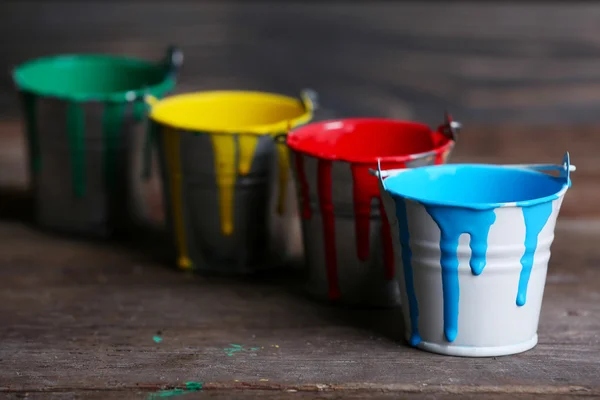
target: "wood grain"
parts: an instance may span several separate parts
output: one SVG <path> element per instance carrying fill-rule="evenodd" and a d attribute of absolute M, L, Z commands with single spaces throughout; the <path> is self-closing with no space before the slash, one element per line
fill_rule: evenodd
<path fill-rule="evenodd" d="M 600 94 L 600 5 L 591 3 L 519 3 L 393 2 L 370 4 L 366 2 L 305 3 L 293 2 L 191 2 L 182 0 L 166 2 L 124 0 L 119 2 L 89 1 L 7 1 L 0 2 L 0 35 L 5 38 L 0 55 L 0 70 L 5 73 L 0 80 L 0 115 L 9 116 L 19 111 L 8 72 L 16 65 L 31 58 L 60 53 L 95 52 L 124 54 L 158 60 L 169 42 L 181 46 L 186 56 L 178 91 L 241 88 L 269 90 L 297 95 L 300 89 L 309 85 L 320 92 L 324 106 L 341 115 L 380 115 L 419 119 L 431 124 L 438 123 L 444 109 L 449 108 L 465 122 L 480 123 L 592 124 L 599 122 Z"/>
<path fill-rule="evenodd" d="M 229 280 L 224 278 L 189 276 L 161 265 L 147 247 L 72 241 L 43 234 L 18 223 L 0 223 L 0 318 L 6 328 L 0 332 L 0 391 L 15 392 L 98 390 L 136 391 L 138 387 L 153 388 L 176 386 L 188 381 L 204 381 L 207 389 L 234 390 L 246 387 L 267 390 L 366 390 L 404 393 L 531 394 L 565 394 L 600 395 L 600 328 L 599 259 L 600 224 L 562 219 L 558 224 L 539 331 L 540 343 L 531 351 L 516 356 L 479 359 L 443 357 L 408 348 L 401 339 L 402 319 L 397 310 L 361 310 L 336 308 L 304 298 L 295 277 L 283 275 L 269 279 Z M 231 343 L 243 345 L 246 350 L 228 356 L 225 350 Z M 164 341 L 156 344 L 152 338 L 159 332 Z"/>
<path fill-rule="evenodd" d="M 266 398 L 470 399 L 475 398 L 564 399 L 600 396 L 600 209 L 600 165 L 597 160 L 600 95 L 600 4 L 566 4 L 382 3 L 335 2 L 330 4 L 210 2 L 5 1 L 0 3 L 0 33 L 3 37 L 0 68 L 7 73 L 0 80 L 0 323 L 0 398 L 144 398 L 160 390 L 182 386 L 187 381 L 204 381 L 203 392 L 187 394 L 185 398 Z M 296 94 L 306 86 L 320 91 L 323 117 L 375 115 L 420 120 L 435 126 L 446 107 L 465 125 L 451 162 L 558 163 L 567 149 L 578 168 L 559 217 L 539 329 L 540 342 L 534 350 L 516 356 L 481 359 L 442 357 L 408 348 L 400 337 L 402 326 L 400 311 L 339 309 L 304 298 L 299 277 L 291 272 L 243 279 L 191 276 L 172 270 L 163 250 L 164 237 L 150 235 L 120 242 L 90 242 L 43 233 L 31 227 L 26 162 L 17 101 L 8 72 L 17 64 L 31 58 L 55 53 L 96 52 L 118 53 L 159 60 L 168 43 L 179 44 L 187 55 L 177 91 L 246 88 Z M 246 350 L 226 355 L 231 343 L 243 345 Z M 163 342 L 152 341 L 159 331 Z"/>

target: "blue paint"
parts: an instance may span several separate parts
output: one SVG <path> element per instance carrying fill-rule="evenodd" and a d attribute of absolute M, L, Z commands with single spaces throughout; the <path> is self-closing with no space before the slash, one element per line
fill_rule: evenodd
<path fill-rule="evenodd" d="M 405 200 L 411 200 L 422 204 L 440 229 L 440 239 L 442 282 L 444 305 L 444 334 L 449 343 L 457 338 L 460 290 L 458 275 L 459 260 L 457 255 L 459 239 L 462 234 L 469 234 L 471 252 L 470 267 L 473 275 L 480 275 L 485 268 L 489 232 L 496 219 L 495 209 L 502 207 L 522 207 L 526 231 L 525 252 L 521 260 L 522 267 L 517 294 L 517 306 L 525 305 L 528 284 L 539 234 L 552 214 L 552 201 L 562 196 L 571 183 L 569 175 L 556 177 L 532 170 L 489 165 L 467 164 L 449 164 L 440 166 L 430 166 L 411 169 L 386 179 L 383 186 L 392 196 L 396 202 L 396 212 L 399 224 L 406 291 L 408 298 L 412 329 L 411 344 L 415 347 L 421 340 L 418 330 L 418 304 L 414 289 L 410 235 L 407 220 Z"/>
<path fill-rule="evenodd" d="M 525 305 L 526 301 L 528 284 L 531 273 L 533 267 L 534 257 L 538 242 L 538 237 L 552 213 L 553 207 L 552 202 L 548 202 L 528 207 L 522 208 L 526 228 L 525 247 L 525 252 L 521 259 L 522 270 L 521 270 L 518 289 L 516 302 L 517 306 L 521 306 Z"/>
<path fill-rule="evenodd" d="M 519 202 L 519 206 L 528 206 L 548 202 L 557 198 L 557 196 L 567 185 L 566 179 L 552 176 L 532 170 L 512 168 L 492 165 L 472 164 L 449 164 L 433 166 L 418 167 L 388 178 L 384 180 L 386 190 L 392 194 L 430 206 L 434 205 L 466 208 L 480 210 L 486 210 L 504 207 L 509 203 Z"/>
<path fill-rule="evenodd" d="M 458 320 L 460 291 L 458 271 L 459 265 L 458 252 L 459 238 L 465 232 L 470 235 L 470 246 L 471 250 L 470 267 L 473 275 L 481 274 L 486 264 L 487 243 L 489 231 L 496 218 L 494 210 L 474 210 L 463 208 L 432 206 L 426 206 L 426 210 L 439 227 L 441 234 L 440 241 L 443 297 L 444 303 L 444 332 L 447 340 L 453 343 L 458 333 Z"/>
<path fill-rule="evenodd" d="M 403 271 L 408 301 L 411 326 L 411 332 L 410 345 L 416 347 L 421 341 L 418 328 L 418 316 L 419 316 L 417 300 L 414 289 L 412 263 L 412 252 L 410 246 L 410 237 L 407 218 L 406 205 L 404 201 L 401 197 L 395 197 L 396 209 L 396 214 L 399 225 L 399 233 L 402 250 L 401 255 L 403 266 Z"/>

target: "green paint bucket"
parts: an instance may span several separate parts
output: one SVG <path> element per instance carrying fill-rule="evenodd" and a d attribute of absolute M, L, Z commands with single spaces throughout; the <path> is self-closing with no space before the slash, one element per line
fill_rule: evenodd
<path fill-rule="evenodd" d="M 84 235 L 107 236 L 130 226 L 138 218 L 145 199 L 140 194 L 140 173 L 139 169 L 144 126 L 146 122 L 146 107 L 143 99 L 147 94 L 161 98 L 175 87 L 177 72 L 183 60 L 183 53 L 175 47 L 169 47 L 166 56 L 158 62 L 106 55 L 78 54 L 39 58 L 19 65 L 12 73 L 22 101 L 30 164 L 30 179 L 33 191 L 37 224 L 46 229 Z"/>

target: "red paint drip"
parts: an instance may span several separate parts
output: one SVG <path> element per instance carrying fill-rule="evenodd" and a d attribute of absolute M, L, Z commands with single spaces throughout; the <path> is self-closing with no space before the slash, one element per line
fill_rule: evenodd
<path fill-rule="evenodd" d="M 445 155 L 443 151 L 438 151 L 435 157 L 434 165 L 439 165 L 444 163 L 444 157 Z"/>
<path fill-rule="evenodd" d="M 358 258 L 364 262 L 368 259 L 370 251 L 370 232 L 371 202 L 373 198 L 378 199 L 381 218 L 381 233 L 383 249 L 383 255 L 386 279 L 393 279 L 395 273 L 394 266 L 393 250 L 389 225 L 382 202 L 379 191 L 378 180 L 369 174 L 369 165 L 353 164 L 351 167 L 353 179 L 353 185 L 355 224 L 355 230 L 357 253 Z M 393 167 L 402 169 L 405 165 Z"/>
<path fill-rule="evenodd" d="M 323 232 L 325 248 L 325 255 L 330 299 L 335 300 L 340 297 L 340 293 L 337 270 L 337 262 L 335 230 L 335 219 L 333 211 L 332 192 L 332 162 L 325 160 L 319 160 L 318 165 L 318 186 L 320 207 L 323 225 Z"/>
<path fill-rule="evenodd" d="M 311 213 L 309 193 L 309 187 L 304 166 L 304 156 L 299 153 L 295 153 L 295 164 L 299 183 L 299 187 L 301 200 L 301 212 L 302 218 L 306 220 L 311 218 L 312 213 Z"/>

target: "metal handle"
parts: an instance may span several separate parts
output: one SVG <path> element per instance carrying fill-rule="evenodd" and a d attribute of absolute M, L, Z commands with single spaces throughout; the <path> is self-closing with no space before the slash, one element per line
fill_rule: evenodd
<path fill-rule="evenodd" d="M 317 92 L 312 89 L 307 88 L 302 90 L 300 94 L 300 97 L 304 106 L 307 111 L 313 112 L 319 108 L 318 101 L 318 96 Z"/>
<path fill-rule="evenodd" d="M 319 108 L 318 101 L 318 96 L 317 92 L 312 89 L 303 89 L 300 94 L 301 101 L 306 111 L 313 112 Z M 288 127 L 286 132 L 277 134 L 273 136 L 275 143 L 280 144 L 286 144 L 288 134 L 292 127 L 289 123 Z"/>
<path fill-rule="evenodd" d="M 183 63 L 184 57 L 182 50 L 178 47 L 174 45 L 170 45 L 167 50 L 166 56 L 163 60 L 166 70 L 167 77 L 175 78 L 179 71 Z"/>
<path fill-rule="evenodd" d="M 452 117 L 447 110 L 444 114 L 444 124 L 440 125 L 437 130 L 444 135 L 456 142 L 461 128 L 462 128 L 462 124 L 458 121 L 454 121 Z"/>
<path fill-rule="evenodd" d="M 576 170 L 576 166 L 570 163 L 570 157 L 569 152 L 566 152 L 563 158 L 562 164 L 503 164 L 499 166 L 510 168 L 516 168 L 529 169 L 540 172 L 549 171 L 560 171 L 559 177 L 570 180 L 570 173 Z M 409 171 L 411 168 L 384 170 L 380 170 L 380 162 L 378 159 L 378 170 L 369 169 L 369 173 L 380 178 L 381 179 L 400 174 Z"/>

